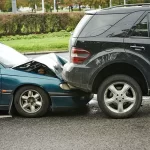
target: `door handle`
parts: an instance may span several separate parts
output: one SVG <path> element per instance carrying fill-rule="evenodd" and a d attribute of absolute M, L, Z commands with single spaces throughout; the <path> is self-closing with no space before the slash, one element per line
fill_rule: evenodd
<path fill-rule="evenodd" d="M 135 46 L 131 46 L 129 47 L 137 51 L 145 50 L 145 47 L 141 46 L 139 46 L 133 45 Z"/>

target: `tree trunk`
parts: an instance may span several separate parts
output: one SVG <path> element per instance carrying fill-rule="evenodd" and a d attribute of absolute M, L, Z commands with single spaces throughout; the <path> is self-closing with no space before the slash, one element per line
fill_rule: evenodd
<path fill-rule="evenodd" d="M 79 11 L 81 11 L 81 4 L 79 4 Z"/>

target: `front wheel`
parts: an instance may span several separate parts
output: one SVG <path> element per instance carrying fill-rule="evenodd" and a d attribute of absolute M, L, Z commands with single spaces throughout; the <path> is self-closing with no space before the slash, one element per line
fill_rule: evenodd
<path fill-rule="evenodd" d="M 27 117 L 40 117 L 44 115 L 47 112 L 49 107 L 50 107 L 49 102 L 49 98 L 45 92 L 40 88 L 35 86 L 25 86 L 21 88 L 16 92 L 14 99 L 14 104 L 16 109 L 20 115 Z"/>
<path fill-rule="evenodd" d="M 126 118 L 130 117 L 135 114 L 138 110 L 141 104 L 142 100 L 142 94 L 141 89 L 138 83 L 132 78 L 126 75 L 115 75 L 108 77 L 102 84 L 99 88 L 98 93 L 98 102 L 101 109 L 105 114 L 113 118 Z"/>

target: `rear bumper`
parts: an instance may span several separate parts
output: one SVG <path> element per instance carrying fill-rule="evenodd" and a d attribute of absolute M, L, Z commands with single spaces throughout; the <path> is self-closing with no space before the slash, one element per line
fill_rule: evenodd
<path fill-rule="evenodd" d="M 62 77 L 65 81 L 74 86 L 87 92 L 89 92 L 92 90 L 88 88 L 90 87 L 89 86 L 88 84 L 90 79 L 91 69 L 86 67 L 86 66 L 75 65 L 71 63 L 67 63 L 67 65 L 66 63 L 63 69 L 62 76 Z"/>
<path fill-rule="evenodd" d="M 76 92 L 71 94 L 71 93 L 67 95 L 59 95 L 61 94 L 56 95 L 52 95 L 50 96 L 51 98 L 52 106 L 52 110 L 64 108 L 68 109 L 73 108 L 77 108 L 85 106 L 93 97 L 93 94 L 89 93 L 87 93 L 79 91 L 80 92 Z"/>

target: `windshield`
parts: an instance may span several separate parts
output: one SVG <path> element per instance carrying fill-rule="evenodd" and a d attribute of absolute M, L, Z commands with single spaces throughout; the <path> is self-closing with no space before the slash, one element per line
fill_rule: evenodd
<path fill-rule="evenodd" d="M 0 63 L 4 64 L 6 68 L 7 67 L 12 67 L 18 64 L 20 64 L 25 62 L 29 59 L 27 57 L 22 54 L 18 52 L 12 48 L 1 43 L 0 44 Z"/>

